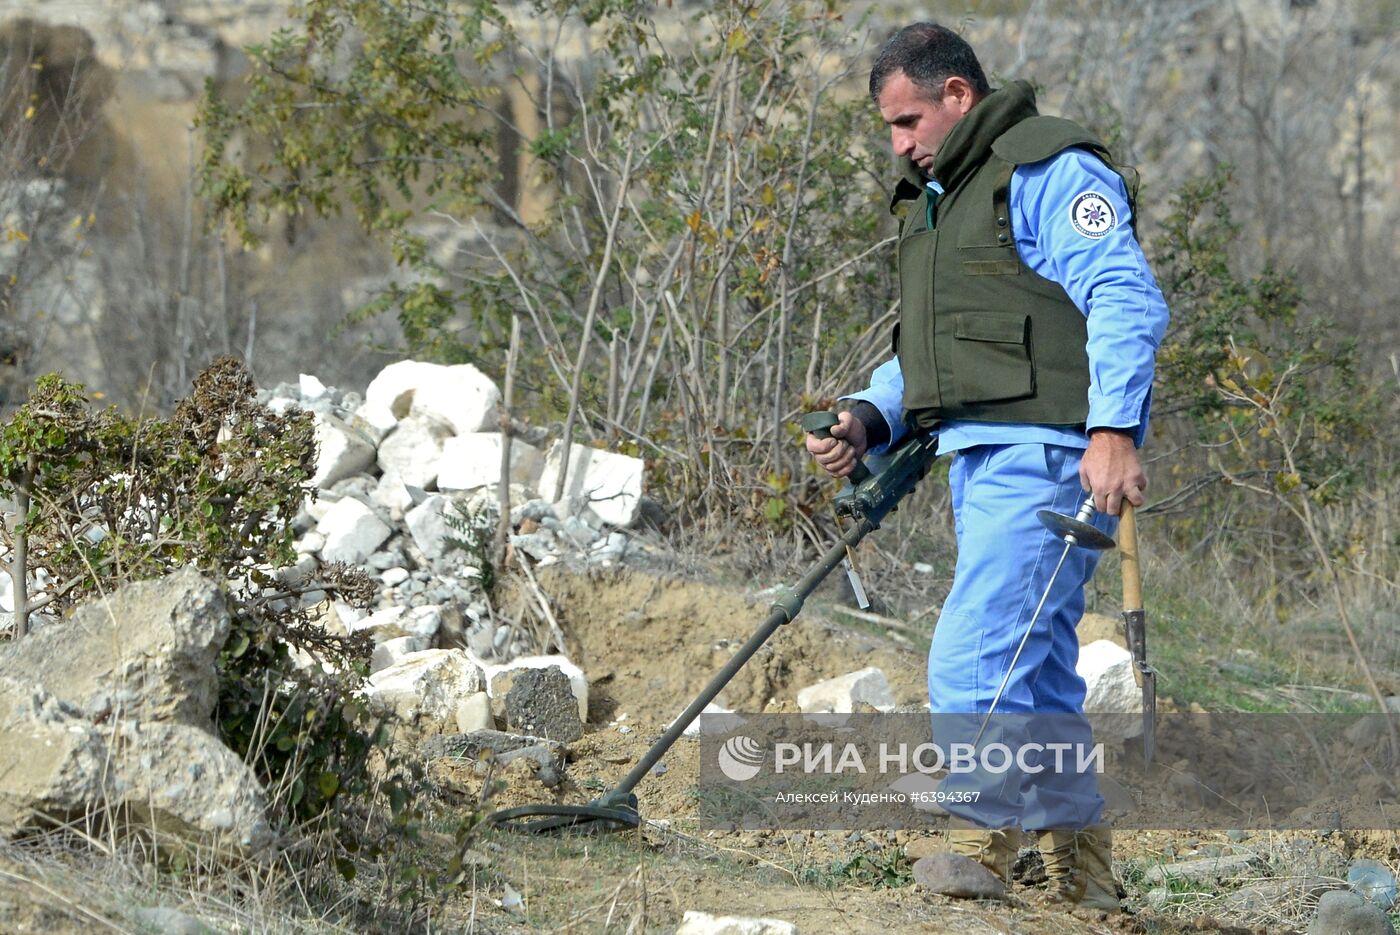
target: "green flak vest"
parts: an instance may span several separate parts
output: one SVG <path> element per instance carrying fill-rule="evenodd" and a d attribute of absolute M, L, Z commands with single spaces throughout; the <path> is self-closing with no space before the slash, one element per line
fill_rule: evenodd
<path fill-rule="evenodd" d="M 902 318 L 894 334 L 905 385 L 904 404 L 910 424 L 926 430 L 947 419 L 1081 426 L 1087 420 L 1089 380 L 1086 319 L 1061 286 L 1028 269 L 1017 254 L 1008 209 L 1008 189 L 1015 166 L 1040 162 L 1074 145 L 1091 150 L 1117 172 L 1103 143 L 1070 121 L 1038 114 L 1031 85 L 1017 81 L 987 96 L 956 124 L 935 157 L 933 175 L 946 190 L 935 205 L 911 162 L 896 190 L 891 210 L 910 199 L 916 199 L 902 224 L 898 247 Z"/>

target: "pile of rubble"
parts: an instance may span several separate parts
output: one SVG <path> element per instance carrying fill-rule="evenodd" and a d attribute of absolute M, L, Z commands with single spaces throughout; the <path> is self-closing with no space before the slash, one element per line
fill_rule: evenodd
<path fill-rule="evenodd" d="M 332 633 L 369 633 L 376 643 L 366 690 L 372 700 L 423 734 L 458 733 L 504 725 L 554 740 L 576 740 L 587 717 L 587 680 L 566 657 L 532 655 L 541 649 L 511 621 L 496 619 L 482 585 L 487 549 L 497 524 L 504 436 L 496 430 L 500 392 L 475 366 L 400 361 L 382 369 L 362 395 L 330 389 L 312 375 L 262 393 L 263 402 L 279 412 L 295 405 L 314 413 L 319 456 L 313 479 L 319 495 L 294 522 L 298 560 L 287 576 L 299 584 L 314 580 L 322 564 L 344 562 L 366 568 L 380 584 L 374 607 L 363 611 L 335 601 L 326 606 L 314 590 L 305 599 L 322 604 L 321 621 Z M 643 461 L 579 444 L 570 445 L 566 463 L 561 442 L 541 450 L 544 434 L 537 431 L 511 439 L 508 481 L 512 554 L 524 571 L 558 562 L 604 566 L 624 561 L 642 549 L 624 530 L 637 520 L 642 509 Z"/>

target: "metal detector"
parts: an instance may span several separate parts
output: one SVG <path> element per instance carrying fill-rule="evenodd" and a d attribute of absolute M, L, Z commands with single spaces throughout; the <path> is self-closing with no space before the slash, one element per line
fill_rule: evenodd
<path fill-rule="evenodd" d="M 637 797 L 632 791 L 751 657 L 781 627 L 796 618 L 808 598 L 832 570 L 844 563 L 851 549 L 871 533 L 924 476 L 937 455 L 937 435 L 923 434 L 911 437 L 889 454 L 885 469 L 874 475 L 858 461 L 855 486 L 844 489 L 835 500 L 837 513 L 853 518 L 852 524 L 794 586 L 780 591 L 766 620 L 686 708 L 616 787 L 586 805 L 540 804 L 509 808 L 489 814 L 484 822 L 534 834 L 566 830 L 616 830 L 639 827 L 641 821 Z M 801 419 L 802 429 L 825 439 L 838 418 L 830 412 L 814 412 Z"/>

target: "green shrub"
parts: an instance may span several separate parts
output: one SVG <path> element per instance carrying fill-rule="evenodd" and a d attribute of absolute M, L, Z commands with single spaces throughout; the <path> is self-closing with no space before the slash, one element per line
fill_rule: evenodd
<path fill-rule="evenodd" d="M 312 416 L 295 408 L 279 414 L 258 403 L 253 380 L 240 362 L 224 357 L 202 372 L 169 418 L 131 419 L 114 410 L 89 408 L 82 387 L 51 374 L 40 379 L 27 400 L 0 429 L 0 492 L 15 502 L 20 521 L 0 533 L 16 594 L 16 639 L 40 614 L 54 627 L 76 602 L 192 564 L 224 588 L 232 620 L 230 635 L 220 654 L 215 726 L 224 742 L 248 761 L 272 793 L 277 819 L 288 832 L 293 849 L 312 843 L 348 878 L 361 864 L 389 856 L 397 844 L 412 843 L 420 818 L 419 771 L 387 748 L 387 726 L 372 715 L 357 691 L 366 671 L 370 639 L 330 636 L 301 597 L 312 591 L 367 607 L 376 589 L 364 571 L 336 562 L 303 581 L 294 576 L 293 520 L 314 489 L 307 486 L 316 462 Z M 410 860 L 402 893 L 413 897 L 441 879 Z M 369 822 L 372 805 L 383 802 L 385 821 Z"/>

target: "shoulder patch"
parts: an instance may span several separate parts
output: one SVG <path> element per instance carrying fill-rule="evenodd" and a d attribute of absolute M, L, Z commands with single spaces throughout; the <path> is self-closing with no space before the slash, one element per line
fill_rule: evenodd
<path fill-rule="evenodd" d="M 1117 227 L 1118 221 L 1115 209 L 1107 197 L 1095 191 L 1086 191 L 1076 196 L 1071 203 L 1069 210 L 1069 221 L 1074 230 L 1082 236 L 1089 239 L 1099 239 Z"/>

